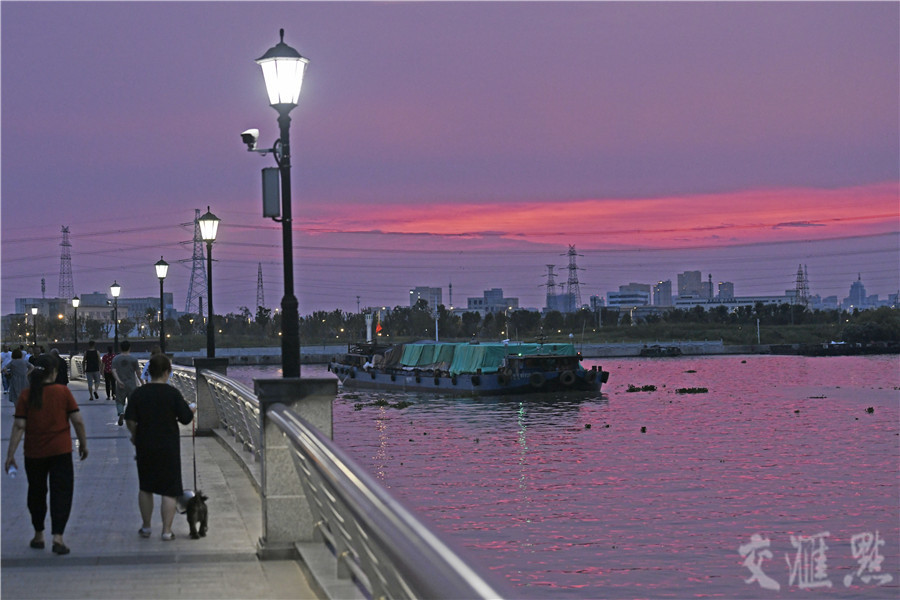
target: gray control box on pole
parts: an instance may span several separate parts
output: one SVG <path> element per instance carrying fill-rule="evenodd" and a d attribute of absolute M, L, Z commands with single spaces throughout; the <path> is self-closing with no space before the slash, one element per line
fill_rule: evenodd
<path fill-rule="evenodd" d="M 280 187 L 280 169 L 276 167 L 262 168 L 263 213 L 263 217 L 270 218 L 277 218 L 281 216 Z"/>

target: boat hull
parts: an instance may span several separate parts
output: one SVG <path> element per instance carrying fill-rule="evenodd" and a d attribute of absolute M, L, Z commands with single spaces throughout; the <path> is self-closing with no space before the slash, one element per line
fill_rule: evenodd
<path fill-rule="evenodd" d="M 600 392 L 608 373 L 601 370 L 588 370 L 556 372 L 507 373 L 439 375 L 412 371 L 386 371 L 373 368 L 364 369 L 332 361 L 328 369 L 336 375 L 344 387 L 406 392 L 425 392 L 471 396 L 517 394 L 573 391 Z"/>

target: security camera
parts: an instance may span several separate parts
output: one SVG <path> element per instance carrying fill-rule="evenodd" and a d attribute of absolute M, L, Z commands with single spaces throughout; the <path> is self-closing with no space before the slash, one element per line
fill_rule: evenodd
<path fill-rule="evenodd" d="M 253 151 L 256 149 L 257 141 L 259 137 L 259 129 L 249 129 L 241 133 L 242 142 L 248 146 L 248 151 Z"/>

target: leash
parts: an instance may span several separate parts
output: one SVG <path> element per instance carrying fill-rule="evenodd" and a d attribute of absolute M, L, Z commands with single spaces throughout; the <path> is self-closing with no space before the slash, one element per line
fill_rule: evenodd
<path fill-rule="evenodd" d="M 192 419 L 192 444 L 193 464 L 194 486 L 194 493 L 197 493 L 197 474 L 196 451 L 196 444 L 195 442 L 196 438 L 195 431 L 196 419 Z"/>

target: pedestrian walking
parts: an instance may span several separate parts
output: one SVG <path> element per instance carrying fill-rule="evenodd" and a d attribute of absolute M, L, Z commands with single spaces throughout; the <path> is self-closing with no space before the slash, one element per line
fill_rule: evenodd
<path fill-rule="evenodd" d="M 116 406 L 118 417 L 118 425 L 122 426 L 124 422 L 125 405 L 130 395 L 141 383 L 140 377 L 141 369 L 138 361 L 130 352 L 130 342 L 126 340 L 121 343 L 122 352 L 112 360 L 112 372 L 116 382 Z"/>
<path fill-rule="evenodd" d="M 108 346 L 107 353 L 100 358 L 103 365 L 103 371 L 105 383 L 106 399 L 108 401 L 116 398 L 116 382 L 112 370 L 112 363 L 115 356 L 112 346 Z"/>
<path fill-rule="evenodd" d="M 36 358 L 36 364 L 29 377 L 30 387 L 21 393 L 17 401 L 12 429 L 4 468 L 8 474 L 11 468 L 17 468 L 15 453 L 20 442 L 24 436 L 24 464 L 28 482 L 27 503 L 35 533 L 30 543 L 31 548 L 43 549 L 45 544 L 44 533 L 49 480 L 52 551 L 62 556 L 71 552 L 62 539 L 70 515 L 74 490 L 74 473 L 70 424 L 76 431 L 80 459 L 85 460 L 88 455 L 86 432 L 83 419 L 72 393 L 66 386 L 55 383 L 59 364 L 49 354 Z"/>
<path fill-rule="evenodd" d="M 68 386 L 69 381 L 69 365 L 67 361 L 61 357 L 58 349 L 53 347 L 50 351 L 50 355 L 57 363 L 57 375 L 55 383 Z"/>
<path fill-rule="evenodd" d="M 100 371 L 101 373 L 101 357 L 94 340 L 90 340 L 88 344 L 88 348 L 84 353 L 83 364 L 85 375 L 87 382 L 90 400 L 99 399 Z"/>
<path fill-rule="evenodd" d="M 18 400 L 20 393 L 28 387 L 28 377 L 34 368 L 32 364 L 24 357 L 21 349 L 14 349 L 11 354 L 12 358 L 6 369 L 7 374 L 9 381 L 9 400 L 14 403 Z"/>
<path fill-rule="evenodd" d="M 2 389 L 4 394 L 8 393 L 9 389 L 9 382 L 6 370 L 12 359 L 12 353 L 8 346 L 3 345 L 0 355 L 0 375 L 2 375 Z"/>
<path fill-rule="evenodd" d="M 162 539 L 168 541 L 174 539 L 172 524 L 176 510 L 176 498 L 184 494 L 181 470 L 179 423 L 186 425 L 192 422 L 196 404 L 188 405 L 179 391 L 166 383 L 173 370 L 169 358 L 161 352 L 152 356 L 149 361 L 149 370 L 151 382 L 135 390 L 129 397 L 125 415 L 132 442 L 135 446 L 139 483 L 139 493 L 138 502 L 142 520 L 142 525 L 138 533 L 143 537 L 150 537 L 154 494 L 161 495 Z"/>

